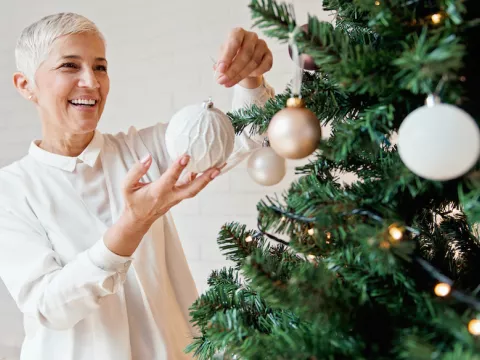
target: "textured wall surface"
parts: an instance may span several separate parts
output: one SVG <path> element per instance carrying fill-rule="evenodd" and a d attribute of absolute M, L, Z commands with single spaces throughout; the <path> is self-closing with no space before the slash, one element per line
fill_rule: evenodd
<path fill-rule="evenodd" d="M 69 11 L 80 13 L 92 19 L 104 33 L 108 42 L 107 53 L 111 83 L 111 92 L 99 129 L 104 132 L 114 132 L 127 129 L 129 125 L 148 126 L 158 121 L 168 121 L 173 114 L 183 106 L 201 101 L 212 94 L 218 108 L 229 110 L 231 91 L 214 84 L 211 57 L 217 58 L 219 47 L 230 29 L 240 26 L 250 30 L 252 22 L 247 0 L 181 0 L 175 1 L 131 0 L 73 1 L 65 0 L 21 1 L 3 0 L 0 15 L 0 31 L 2 38 L 0 45 L 0 168 L 25 155 L 32 139 L 40 138 L 41 130 L 35 109 L 15 92 L 11 76 L 14 70 L 14 48 L 16 39 L 23 28 L 43 16 L 58 12 Z M 247 175 L 245 162 L 219 178 L 197 197 L 179 205 L 173 211 L 189 263 L 200 291 L 206 289 L 206 279 L 211 270 L 228 264 L 217 248 L 216 237 L 221 225 L 229 221 L 238 221 L 254 227 L 256 222 L 256 203 L 266 195 L 285 189 L 294 177 L 293 162 L 289 163 L 289 171 L 285 180 L 277 186 L 268 189 L 257 185 Z M 21 315 L 0 281 L 0 359 L 16 359 L 23 336 Z M 285 44 L 279 44 L 261 35 L 269 44 L 274 54 L 274 66 L 266 78 L 278 92 L 282 92 L 291 76 L 292 65 Z M 321 0 L 296 0 L 295 5 L 298 23 L 306 22 L 308 11 L 326 20 L 331 20 L 331 16 L 321 11 Z"/>

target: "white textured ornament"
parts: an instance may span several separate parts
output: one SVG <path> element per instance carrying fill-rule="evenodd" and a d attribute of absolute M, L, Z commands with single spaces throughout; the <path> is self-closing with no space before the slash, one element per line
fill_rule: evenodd
<path fill-rule="evenodd" d="M 407 116 L 400 126 L 398 133 L 398 151 L 403 162 L 412 172 L 426 179 L 440 181 L 447 181 L 461 176 L 471 169 L 477 161 L 480 153 L 480 131 L 475 121 L 468 113 L 453 105 L 439 103 L 437 98 L 429 96 L 427 104 L 415 110 Z"/>
<path fill-rule="evenodd" d="M 234 129 L 228 116 L 218 109 L 214 107 L 212 101 L 208 101 L 201 104 L 197 104 L 184 107 L 175 114 L 170 121 L 167 128 L 165 138 L 167 151 L 171 159 L 176 159 L 184 154 L 188 154 L 191 158 L 186 170 L 191 172 L 202 173 L 210 168 L 222 166 L 230 156 L 234 148 L 235 136 Z"/>
<path fill-rule="evenodd" d="M 248 159 L 247 170 L 252 179 L 260 185 L 271 186 L 279 183 L 284 177 L 286 173 L 286 160 L 280 156 L 269 146 L 265 146 L 255 151 Z"/>

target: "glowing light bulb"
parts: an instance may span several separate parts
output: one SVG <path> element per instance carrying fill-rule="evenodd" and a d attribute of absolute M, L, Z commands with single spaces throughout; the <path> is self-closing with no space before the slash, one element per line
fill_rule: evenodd
<path fill-rule="evenodd" d="M 312 236 L 313 236 L 315 231 L 313 230 L 315 229 L 311 228 L 308 230 L 308 234 Z"/>
<path fill-rule="evenodd" d="M 310 253 L 307 257 L 308 260 L 310 261 L 314 261 L 316 259 L 315 255 L 311 254 Z"/>
<path fill-rule="evenodd" d="M 432 22 L 435 24 L 439 24 L 440 23 L 442 19 L 442 15 L 438 13 L 431 15 Z"/>
<path fill-rule="evenodd" d="M 252 236 L 247 236 L 245 240 L 247 242 L 252 242 L 253 240 Z"/>
<path fill-rule="evenodd" d="M 469 323 L 468 326 L 468 330 L 471 334 L 476 336 L 480 335 L 480 320 L 476 319 L 472 319 Z"/>
<path fill-rule="evenodd" d="M 403 237 L 403 232 L 400 228 L 395 225 L 391 225 L 389 228 L 388 232 L 392 239 L 398 241 L 402 239 Z"/>
<path fill-rule="evenodd" d="M 380 5 L 380 1 L 375 1 L 375 5 L 378 6 Z"/>
<path fill-rule="evenodd" d="M 434 289 L 435 294 L 440 297 L 444 297 L 448 295 L 451 291 L 451 287 L 449 284 L 445 283 L 440 283 L 436 285 Z"/>

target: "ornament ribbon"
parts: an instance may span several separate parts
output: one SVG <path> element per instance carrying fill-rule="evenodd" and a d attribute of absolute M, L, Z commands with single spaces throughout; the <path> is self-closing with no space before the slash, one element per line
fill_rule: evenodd
<path fill-rule="evenodd" d="M 292 86 L 292 95 L 296 96 L 301 98 L 301 88 L 303 76 L 304 66 L 304 57 L 300 56 L 298 47 L 296 43 L 295 38 L 299 32 L 303 30 L 297 26 L 289 36 L 289 44 L 292 50 L 292 57 L 294 69 L 293 73 Z"/>

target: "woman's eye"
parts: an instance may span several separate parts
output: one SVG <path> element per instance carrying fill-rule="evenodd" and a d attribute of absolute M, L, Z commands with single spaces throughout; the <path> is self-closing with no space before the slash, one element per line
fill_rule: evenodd
<path fill-rule="evenodd" d="M 96 71 L 97 70 L 106 72 L 107 71 L 107 67 L 103 65 L 99 65 L 96 67 Z"/>
<path fill-rule="evenodd" d="M 72 63 L 64 63 L 66 64 L 62 64 L 61 67 L 64 68 L 70 68 L 75 69 L 79 67 L 76 64 Z"/>

